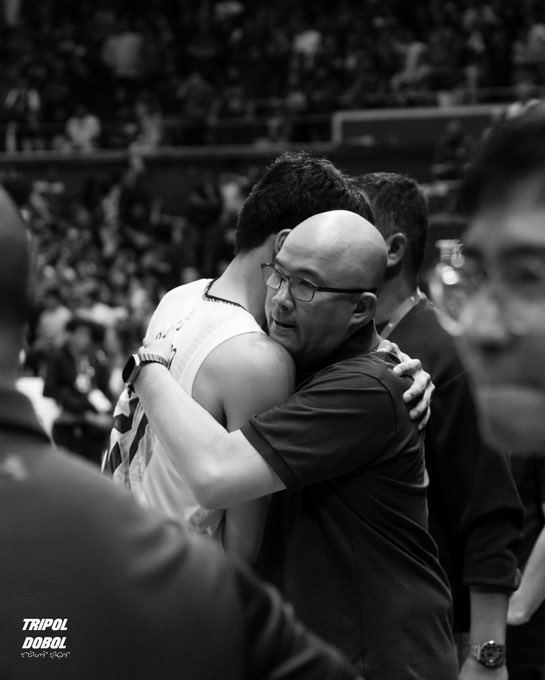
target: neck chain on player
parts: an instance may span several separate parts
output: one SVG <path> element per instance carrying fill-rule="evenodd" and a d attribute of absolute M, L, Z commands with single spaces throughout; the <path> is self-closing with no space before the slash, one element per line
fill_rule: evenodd
<path fill-rule="evenodd" d="M 229 300 L 209 294 L 210 289 L 217 279 L 214 279 L 209 282 L 203 294 L 203 299 L 213 302 L 216 302 L 230 305 L 245 309 L 242 305 L 233 301 Z"/>

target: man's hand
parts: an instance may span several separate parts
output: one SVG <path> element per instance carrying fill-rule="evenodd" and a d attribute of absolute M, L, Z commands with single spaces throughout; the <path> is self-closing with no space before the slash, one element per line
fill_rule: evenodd
<path fill-rule="evenodd" d="M 423 370 L 421 363 L 419 359 L 413 359 L 404 353 L 399 349 L 398 345 L 386 339 L 382 339 L 378 348 L 379 351 L 385 351 L 393 353 L 400 358 L 401 363 L 394 367 L 394 372 L 400 375 L 407 375 L 413 379 L 413 383 L 409 389 L 403 395 L 404 402 L 408 404 L 412 402 L 416 402 L 409 412 L 410 418 L 418 421 L 418 429 L 422 430 L 428 422 L 430 415 L 430 408 L 431 398 L 435 387 L 431 379 L 430 374 Z"/>
<path fill-rule="evenodd" d="M 469 655 L 468 656 L 462 665 L 459 675 L 459 680 L 508 680 L 508 673 L 505 665 L 497 669 L 491 669 L 487 668 Z"/>
<path fill-rule="evenodd" d="M 519 591 L 515 591 L 509 600 L 509 604 L 507 616 L 507 624 L 509 625 L 516 626 L 525 624 L 529 622 L 531 617 L 531 612 L 527 604 L 524 600 Z"/>

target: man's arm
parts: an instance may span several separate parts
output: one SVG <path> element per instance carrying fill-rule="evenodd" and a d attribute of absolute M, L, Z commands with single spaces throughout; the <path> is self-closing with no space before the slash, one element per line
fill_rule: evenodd
<path fill-rule="evenodd" d="M 176 467 L 189 484 L 197 501 L 206 508 L 229 508 L 286 488 L 285 484 L 257 450 L 239 430 L 229 433 L 212 416 L 193 401 L 177 383 L 166 368 L 158 364 L 146 364 L 140 372 L 135 388 L 153 429 Z M 167 357 L 170 347 L 170 338 L 168 333 L 158 340 L 144 342 L 147 350 Z M 252 379 L 259 382 L 275 368 L 264 362 L 255 362 L 249 368 Z"/>
<path fill-rule="evenodd" d="M 294 389 L 295 372 L 292 359 L 286 350 L 265 335 L 249 333 L 236 336 L 221 344 L 208 356 L 198 372 L 193 386 L 192 397 L 225 425 L 228 431 L 236 430 L 246 423 L 250 417 L 285 401 Z M 268 507 L 268 496 L 230 508 L 226 512 L 223 542 L 225 547 L 251 563 L 255 561 L 261 540 Z"/>
<path fill-rule="evenodd" d="M 506 631 L 505 626 L 508 601 L 507 595 L 500 592 L 489 592 L 471 587 L 470 592 L 471 618 L 469 644 L 480 644 L 489 640 L 493 640 L 500 644 L 505 644 Z M 507 680 L 507 670 L 505 666 L 495 669 L 488 669 L 468 654 L 462 666 L 460 673 L 459 680 Z"/>
<path fill-rule="evenodd" d="M 285 485 L 239 430 L 230 433 L 209 413 L 189 396 L 173 377 L 167 368 L 157 363 L 151 363 L 143 366 L 134 386 L 151 425 L 172 462 L 188 482 L 197 501 L 205 508 L 230 508 L 284 489 Z M 257 363 L 248 363 L 248 368 L 255 381 L 267 380 L 273 370 L 278 368 L 275 362 L 269 358 Z"/>
<path fill-rule="evenodd" d="M 545 599 L 545 527 L 539 535 L 534 545 L 523 572 L 519 587 L 513 594 L 509 602 L 508 616 L 507 621 L 509 625 L 521 625 L 528 622 L 534 613 Z M 545 515 L 545 504 L 542 511 Z"/>

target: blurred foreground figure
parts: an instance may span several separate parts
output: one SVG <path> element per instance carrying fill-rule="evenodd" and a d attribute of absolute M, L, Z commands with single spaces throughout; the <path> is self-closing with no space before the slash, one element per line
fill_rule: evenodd
<path fill-rule="evenodd" d="M 337 652 L 304 631 L 274 592 L 261 586 L 250 574 L 227 560 L 215 546 L 192 542 L 177 524 L 160 522 L 86 463 L 53 450 L 28 400 L 15 389 L 21 347 L 29 309 L 28 240 L 22 220 L 5 193 L 0 190 L 0 397 L 2 404 L 0 420 L 0 603 L 0 677 L 12 680 L 80 680 L 110 678 L 120 680 L 179 679 L 211 680 L 253 678 L 356 678 Z"/>
<path fill-rule="evenodd" d="M 505 634 L 508 597 L 516 587 L 517 565 L 515 550 L 519 540 L 522 521 L 521 506 L 506 456 L 483 444 L 478 425 L 478 418 L 468 379 L 453 340 L 439 322 L 434 308 L 418 287 L 418 276 L 424 256 L 428 227 L 428 208 L 422 188 L 411 178 L 396 173 L 368 173 L 359 178 L 357 184 L 370 201 L 377 227 L 388 245 L 388 262 L 385 282 L 378 299 L 377 327 L 381 335 L 395 342 L 412 356 L 418 356 L 431 375 L 436 388 L 431 406 L 431 417 L 426 429 L 425 454 L 430 483 L 428 495 L 430 532 L 438 545 L 440 560 L 450 580 L 454 605 L 454 624 L 463 663 L 460 676 L 461 680 L 475 680 L 484 674 L 492 680 L 507 678 L 505 663 Z"/>
<path fill-rule="evenodd" d="M 503 448 L 510 447 L 519 452 L 545 452 L 545 109 L 536 108 L 499 126 L 487 138 L 465 176 L 461 192 L 461 208 L 469 220 L 464 239 L 463 257 L 452 265 L 442 265 L 439 278 L 431 283 L 435 298 L 446 313 L 446 321 L 460 338 L 460 347 L 475 384 L 476 394 L 485 435 L 491 443 Z"/>
<path fill-rule="evenodd" d="M 537 104 L 527 112 L 500 125 L 487 138 L 464 178 L 460 204 L 468 219 L 468 227 L 463 239 L 463 257 L 454 262 L 441 265 L 432 287 L 450 328 L 458 335 L 463 355 L 474 382 L 484 434 L 492 444 L 511 449 L 515 457 L 513 470 L 526 510 L 523 545 L 519 556 L 523 570 L 520 586 L 511 597 L 508 614 L 508 667 L 510 680 L 538 680 L 543 674 L 545 627 L 545 477 L 542 464 L 545 458 L 545 110 Z"/>

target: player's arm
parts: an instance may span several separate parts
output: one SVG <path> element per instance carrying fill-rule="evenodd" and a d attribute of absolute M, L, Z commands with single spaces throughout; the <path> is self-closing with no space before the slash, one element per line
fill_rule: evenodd
<path fill-rule="evenodd" d="M 167 368 L 157 363 L 150 363 L 143 366 L 135 382 L 134 386 L 151 425 L 172 462 L 189 485 L 199 505 L 211 509 L 230 508 L 284 489 L 285 484 L 239 430 L 230 433 L 209 413 L 188 395 L 176 381 Z M 252 366 L 253 380 L 268 382 L 272 367 L 263 362 Z M 167 335 L 163 340 L 148 347 L 150 351 L 161 354 L 161 346 L 169 348 L 171 339 Z"/>
<path fill-rule="evenodd" d="M 193 388 L 192 396 L 211 413 L 223 412 L 223 420 L 228 431 L 233 431 L 245 424 L 250 417 L 285 401 L 294 389 L 295 370 L 290 356 L 285 349 L 265 335 L 249 333 L 234 337 L 223 343 L 210 354 L 197 374 Z M 223 537 L 224 546 L 250 563 L 255 562 L 261 541 L 268 505 L 268 497 L 264 497 L 227 509 Z"/>

